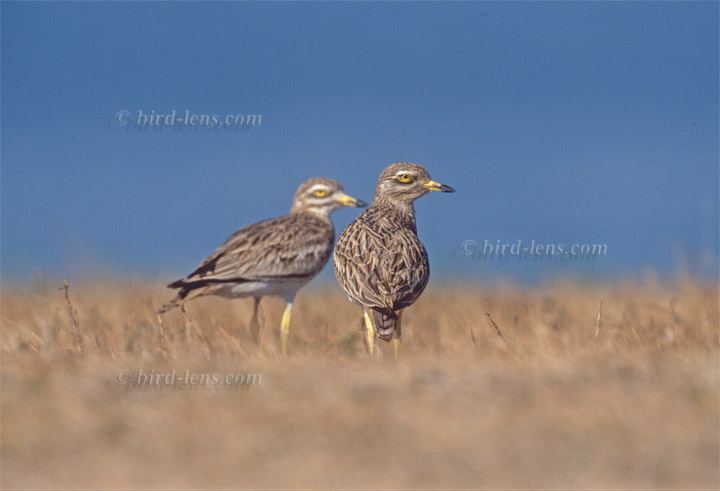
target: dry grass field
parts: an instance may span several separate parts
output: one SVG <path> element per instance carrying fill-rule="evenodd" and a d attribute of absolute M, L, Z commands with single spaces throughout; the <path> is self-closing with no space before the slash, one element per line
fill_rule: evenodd
<path fill-rule="evenodd" d="M 171 296 L 160 281 L 138 280 L 74 282 L 68 293 L 76 315 L 81 347 L 60 285 L 3 285 L 1 304 L 2 395 L 1 414 L 1 484 L 3 489 L 43 489 L 426 488 L 628 489 L 667 488 L 719 488 L 719 337 L 718 287 L 687 279 L 667 284 L 652 281 L 591 285 L 569 282 L 535 288 L 456 285 L 435 280 L 419 302 L 404 316 L 404 342 L 398 361 L 384 342 L 380 359 L 368 360 L 359 333 L 360 313 L 334 284 L 313 283 L 299 294 L 293 314 L 289 357 L 280 357 L 279 326 L 283 302 L 266 298 L 263 309 L 263 338 L 254 346 L 247 327 L 252 307 L 251 300 L 199 299 L 188 303 L 188 319 L 175 309 L 160 320 L 153 312 Z M 243 375 L 242 384 L 210 383 L 202 374 Z M 174 369 L 176 375 L 195 374 L 197 383 L 163 382 Z M 147 374 L 162 375 L 160 383 L 148 384 Z"/>

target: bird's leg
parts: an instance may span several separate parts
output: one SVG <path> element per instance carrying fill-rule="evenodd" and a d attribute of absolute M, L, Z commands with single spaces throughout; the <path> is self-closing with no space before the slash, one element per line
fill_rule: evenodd
<path fill-rule="evenodd" d="M 399 313 L 393 339 L 394 356 L 397 361 L 398 357 L 401 341 L 401 313 Z"/>
<path fill-rule="evenodd" d="M 363 312 L 365 323 L 365 341 L 366 347 L 371 358 L 373 358 L 374 354 L 375 340 L 375 330 L 371 319 L 365 308 L 363 308 Z"/>
<path fill-rule="evenodd" d="M 281 347 L 283 356 L 287 356 L 287 346 L 289 335 L 291 313 L 293 302 L 292 300 L 286 302 L 286 304 L 281 323 Z"/>
<path fill-rule="evenodd" d="M 258 319 L 258 314 L 260 301 L 261 297 L 254 297 L 253 315 L 250 321 L 250 330 L 252 338 L 255 344 L 259 344 L 259 333 L 260 327 Z"/>

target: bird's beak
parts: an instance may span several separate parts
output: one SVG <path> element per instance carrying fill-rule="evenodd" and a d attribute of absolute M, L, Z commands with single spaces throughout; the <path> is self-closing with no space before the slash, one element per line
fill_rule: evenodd
<path fill-rule="evenodd" d="M 431 191 L 450 192 L 455 192 L 455 191 L 452 187 L 442 184 L 438 183 L 434 181 L 430 181 L 426 183 L 423 186 Z"/>
<path fill-rule="evenodd" d="M 346 194 L 344 194 L 335 200 L 345 206 L 361 207 L 365 207 L 368 205 L 364 201 L 358 200 Z"/>

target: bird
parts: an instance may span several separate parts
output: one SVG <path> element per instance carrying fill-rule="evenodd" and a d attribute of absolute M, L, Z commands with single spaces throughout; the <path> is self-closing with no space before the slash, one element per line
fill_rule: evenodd
<path fill-rule="evenodd" d="M 373 357 L 376 337 L 388 342 L 393 339 L 396 359 L 401 338 L 401 317 L 404 310 L 412 305 L 422 294 L 428 282 L 430 272 L 428 255 L 417 234 L 414 201 L 432 191 L 455 192 L 452 187 L 433 181 L 425 168 L 418 164 L 407 162 L 396 162 L 384 169 L 378 178 L 373 203 L 342 231 L 337 240 L 334 252 L 333 262 L 336 279 L 351 300 L 362 307 L 365 330 L 365 342 L 369 355 Z"/>
<path fill-rule="evenodd" d="M 258 310 L 262 296 L 279 296 L 286 301 L 281 323 L 281 349 L 283 355 L 287 355 L 290 320 L 293 303 L 297 292 L 323 269 L 332 254 L 335 235 L 333 224 L 330 218 L 331 213 L 345 206 L 364 207 L 368 204 L 345 194 L 340 181 L 322 177 L 314 177 L 303 182 L 296 191 L 289 214 L 255 223 L 238 230 L 186 277 L 168 284 L 168 288 L 179 290 L 174 298 L 167 302 L 157 312 L 164 313 L 197 297 L 213 295 L 229 298 L 241 298 L 252 297 L 254 301 L 253 313 L 250 323 L 250 330 L 255 343 L 259 342 Z"/>

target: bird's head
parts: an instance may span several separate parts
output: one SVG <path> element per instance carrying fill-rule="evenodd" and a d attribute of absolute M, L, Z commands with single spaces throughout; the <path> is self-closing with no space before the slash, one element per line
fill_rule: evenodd
<path fill-rule="evenodd" d="M 293 202 L 291 213 L 310 212 L 323 216 L 328 216 L 334 211 L 344 206 L 363 207 L 368 205 L 364 202 L 354 198 L 344 193 L 343 186 L 337 181 L 329 178 L 317 177 L 308 180 L 301 184 L 296 193 Z"/>
<path fill-rule="evenodd" d="M 426 169 L 420 165 L 408 162 L 400 162 L 389 165 L 380 175 L 375 192 L 375 202 L 386 202 L 402 206 L 410 205 L 417 199 L 433 191 L 448 192 L 456 192 L 452 187 L 432 181 Z"/>

